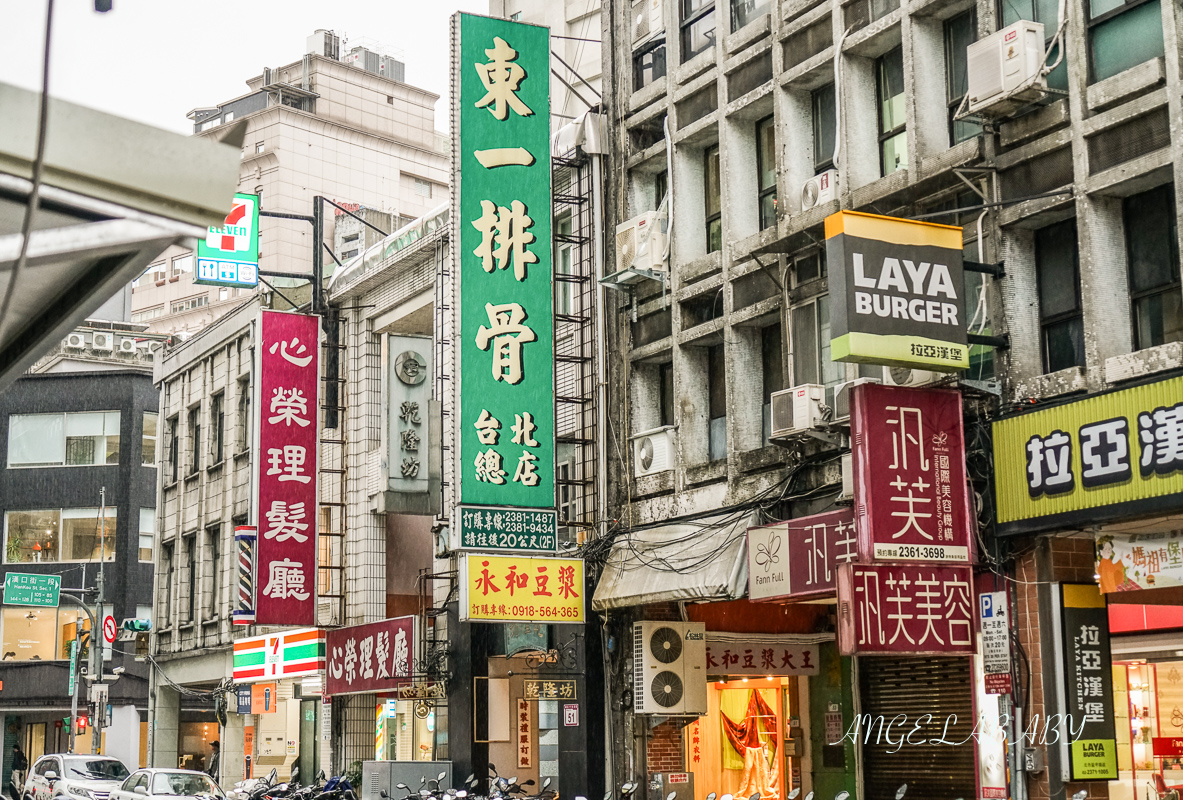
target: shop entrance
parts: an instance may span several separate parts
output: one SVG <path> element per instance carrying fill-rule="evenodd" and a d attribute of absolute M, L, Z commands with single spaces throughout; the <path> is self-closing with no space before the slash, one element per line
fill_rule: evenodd
<path fill-rule="evenodd" d="M 1113 685 L 1119 779 L 1108 784 L 1110 800 L 1152 800 L 1166 789 L 1177 789 L 1183 794 L 1183 708 L 1183 659 L 1151 662 L 1138 659 L 1113 662 Z"/>
<path fill-rule="evenodd" d="M 487 683 L 489 760 L 502 777 L 517 776 L 519 785 L 528 780 L 534 780 L 531 791 L 537 791 L 545 779 L 551 778 L 551 789 L 557 788 L 560 771 L 559 744 L 559 730 L 563 723 L 564 706 L 578 702 L 575 674 L 561 678 L 550 674 L 542 675 L 536 659 L 532 655 L 489 657 Z"/>

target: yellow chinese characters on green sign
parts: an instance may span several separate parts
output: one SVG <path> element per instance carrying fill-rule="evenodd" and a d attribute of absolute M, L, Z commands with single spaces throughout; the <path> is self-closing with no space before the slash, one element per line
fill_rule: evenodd
<path fill-rule="evenodd" d="M 1183 376 L 1093 396 L 1081 400 L 1004 419 L 993 423 L 994 474 L 998 524 L 1000 533 L 1022 533 L 1108 521 L 1136 515 L 1173 512 L 1183 508 Z"/>
<path fill-rule="evenodd" d="M 453 79 L 459 93 L 453 109 L 455 262 L 457 266 L 457 465 L 460 504 L 546 508 L 554 507 L 554 385 L 550 154 L 549 147 L 549 33 L 547 28 L 467 14 L 453 16 Z"/>

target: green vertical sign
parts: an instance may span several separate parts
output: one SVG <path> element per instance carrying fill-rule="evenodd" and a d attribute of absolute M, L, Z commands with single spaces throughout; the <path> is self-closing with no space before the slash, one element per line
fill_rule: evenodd
<path fill-rule="evenodd" d="M 77 638 L 70 641 L 69 683 L 69 687 L 68 694 L 72 696 L 75 690 L 76 670 L 77 646 L 78 642 Z"/>
<path fill-rule="evenodd" d="M 453 85 L 459 89 L 453 112 L 453 179 L 457 285 L 459 409 L 457 415 L 459 503 L 542 508 L 554 507 L 555 415 L 551 216 L 552 212 L 549 140 L 549 30 L 544 27 L 459 13 L 452 20 Z"/>

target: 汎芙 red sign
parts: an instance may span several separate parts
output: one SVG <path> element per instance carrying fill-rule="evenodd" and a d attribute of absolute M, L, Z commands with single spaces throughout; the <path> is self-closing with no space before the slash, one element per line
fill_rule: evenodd
<path fill-rule="evenodd" d="M 848 507 L 839 510 L 748 529 L 749 598 L 753 600 L 800 598 L 833 595 L 836 585 L 836 565 L 854 560 L 857 554 L 853 511 Z"/>
<path fill-rule="evenodd" d="M 864 384 L 854 388 L 852 428 L 859 561 L 865 562 L 906 561 L 971 563 L 973 559 L 970 506 L 966 477 L 962 405 L 960 392 Z"/>
<path fill-rule="evenodd" d="M 257 518 L 256 625 L 314 625 L 316 621 L 317 539 L 317 438 L 319 403 L 318 317 L 262 310 L 258 324 L 255 408 L 257 491 L 255 510 Z"/>
<path fill-rule="evenodd" d="M 972 567 L 943 564 L 843 564 L 838 567 L 838 638 L 840 654 L 847 655 L 883 653 L 889 654 L 946 655 L 974 653 L 975 622 Z"/>
<path fill-rule="evenodd" d="M 412 655 L 414 651 L 414 616 L 406 616 L 369 624 L 330 630 L 327 635 L 326 694 L 330 695 L 351 693 L 387 691 L 409 683 L 412 676 Z"/>

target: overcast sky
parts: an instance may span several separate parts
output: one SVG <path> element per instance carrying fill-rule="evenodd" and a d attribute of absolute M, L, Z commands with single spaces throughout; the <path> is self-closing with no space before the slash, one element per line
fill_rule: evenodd
<path fill-rule="evenodd" d="M 445 112 L 448 87 L 448 19 L 456 9 L 487 14 L 488 0 L 181 0 L 113 0 L 113 11 L 100 14 L 93 11 L 93 0 L 56 0 L 51 47 L 50 93 L 56 97 L 182 133 L 192 132 L 185 113 L 196 107 L 215 105 L 247 92 L 245 80 L 259 74 L 264 66 L 277 67 L 302 58 L 306 37 L 323 27 L 352 40 L 369 38 L 402 53 L 407 82 L 441 95 L 436 107 L 436 129 L 446 130 L 448 123 Z M 0 49 L 0 81 L 39 90 L 47 0 L 0 0 L 0 28 L 6 41 Z"/>

